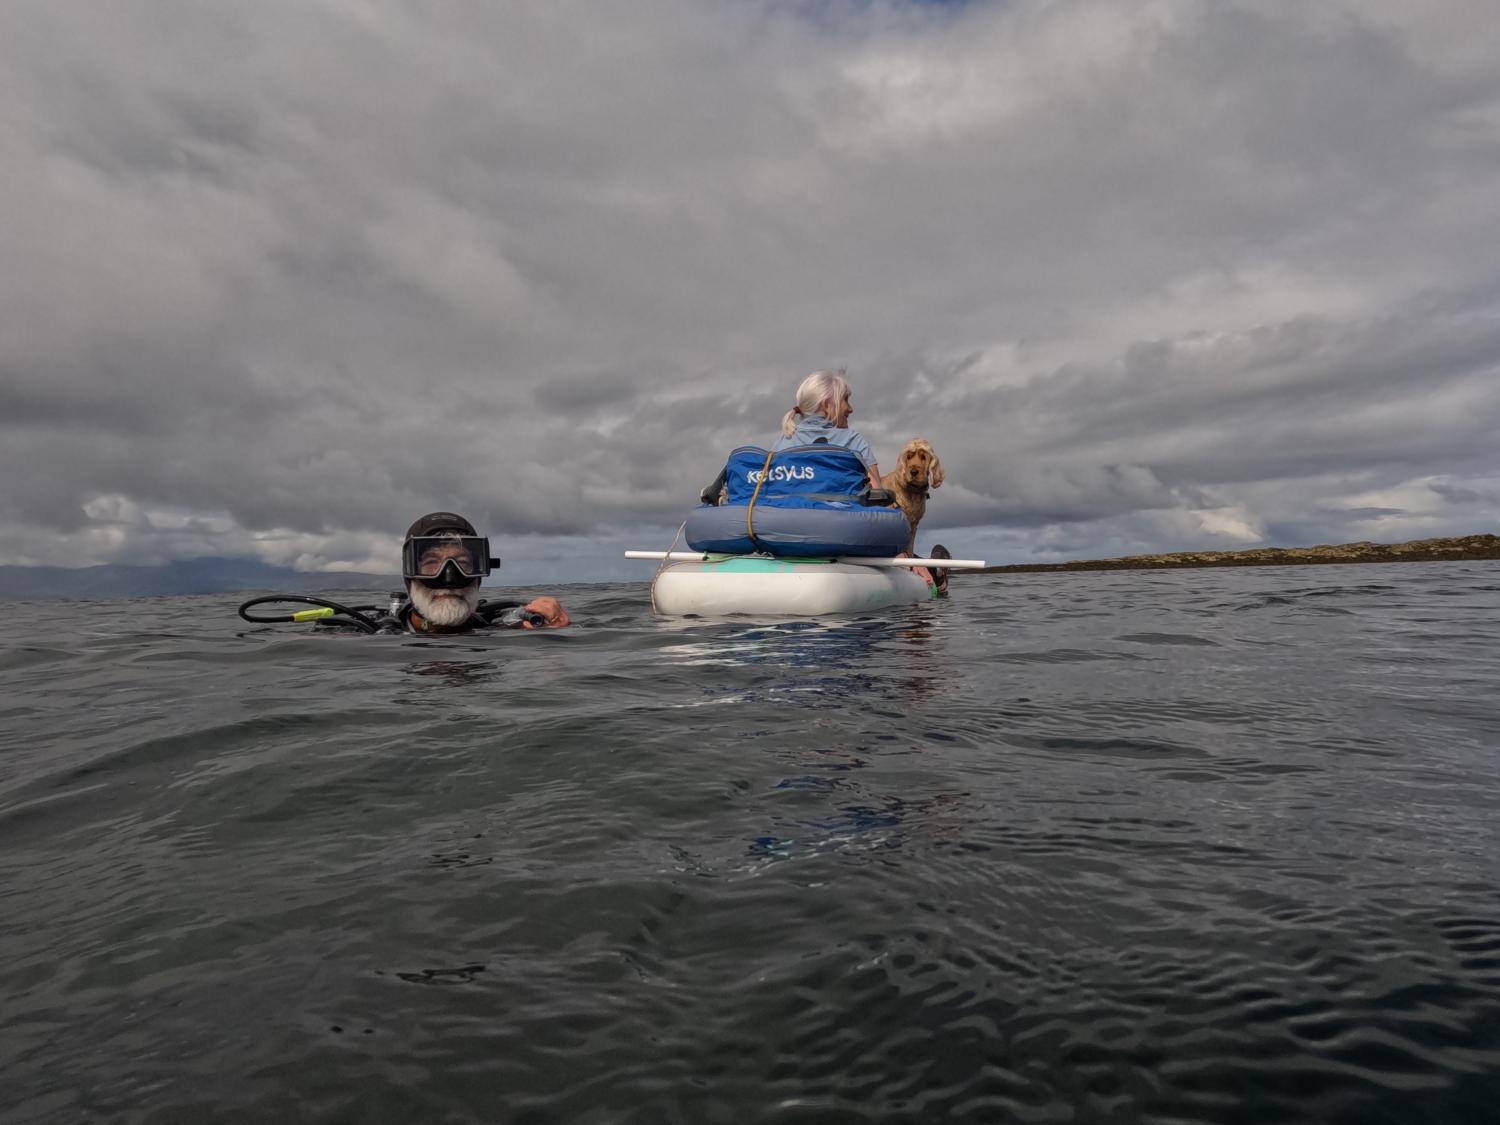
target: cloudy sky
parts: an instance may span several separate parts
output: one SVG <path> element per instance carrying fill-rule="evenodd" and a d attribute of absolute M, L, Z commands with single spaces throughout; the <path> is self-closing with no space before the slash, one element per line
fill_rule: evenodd
<path fill-rule="evenodd" d="M 0 13 L 0 564 L 74 565 L 242 554 L 304 569 L 390 570 L 404 526 L 429 508 L 460 509 L 491 533 L 515 580 L 648 578 L 649 566 L 618 559 L 623 547 L 663 548 L 731 446 L 769 441 L 807 371 L 846 364 L 855 390 L 854 420 L 888 469 L 907 437 L 928 436 L 948 468 L 919 540 L 999 564 L 1178 549 L 1414 538 L 1495 530 L 1500 506 L 1500 31 L 1491 0 L 1003 0 L 924 4 L 894 0 L 534 0 L 255 0 L 7 0 Z"/>

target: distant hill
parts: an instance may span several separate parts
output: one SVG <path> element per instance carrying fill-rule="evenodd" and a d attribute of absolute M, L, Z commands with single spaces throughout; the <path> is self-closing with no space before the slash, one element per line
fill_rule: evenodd
<path fill-rule="evenodd" d="M 0 598 L 18 599 L 131 597 L 174 594 L 199 594 L 264 590 L 273 592 L 304 593 L 337 590 L 386 590 L 400 587 L 400 577 L 348 572 L 308 573 L 270 565 L 251 558 L 200 558 L 154 566 L 106 565 L 78 568 L 0 566 Z"/>
<path fill-rule="evenodd" d="M 1366 542 L 1298 548 L 1259 548 L 1237 551 L 1205 551 L 1133 556 L 1043 564 L 1018 564 L 988 567 L 974 573 L 992 573 L 1263 566 L 1407 562 L 1500 560 L 1500 536 L 1489 534 L 1418 540 L 1393 544 Z"/>

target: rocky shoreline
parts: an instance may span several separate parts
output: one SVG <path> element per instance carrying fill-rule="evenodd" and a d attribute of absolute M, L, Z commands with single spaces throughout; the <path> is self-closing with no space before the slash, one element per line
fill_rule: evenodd
<path fill-rule="evenodd" d="M 1466 536 L 1417 540 L 1394 544 L 1366 542 L 1296 548 L 1260 548 L 1237 551 L 1206 551 L 1145 555 L 1044 564 L 1016 564 L 988 567 L 968 573 L 997 573 L 1222 567 L 1307 565 L 1487 560 L 1500 560 L 1500 535 L 1477 534 Z"/>

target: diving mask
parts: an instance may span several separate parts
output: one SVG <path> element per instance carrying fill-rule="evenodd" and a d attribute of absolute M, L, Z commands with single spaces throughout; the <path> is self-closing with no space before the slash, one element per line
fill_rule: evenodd
<path fill-rule="evenodd" d="M 413 536 L 403 543 L 403 577 L 420 581 L 433 588 L 452 588 L 461 587 L 485 576 L 500 565 L 500 559 L 490 557 L 487 537 L 460 535 Z"/>

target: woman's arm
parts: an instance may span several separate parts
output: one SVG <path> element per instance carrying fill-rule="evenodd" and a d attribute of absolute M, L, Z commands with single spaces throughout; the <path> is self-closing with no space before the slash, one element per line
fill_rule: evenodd
<path fill-rule="evenodd" d="M 857 454 L 866 467 L 871 488 L 882 488 L 880 471 L 872 448 L 866 439 L 856 431 L 850 431 L 846 443 L 847 447 Z"/>

